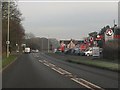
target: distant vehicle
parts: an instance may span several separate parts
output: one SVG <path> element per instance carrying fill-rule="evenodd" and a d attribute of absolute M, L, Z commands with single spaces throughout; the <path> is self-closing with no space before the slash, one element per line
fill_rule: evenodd
<path fill-rule="evenodd" d="M 19 53 L 19 50 L 16 50 L 17 53 Z"/>
<path fill-rule="evenodd" d="M 73 54 L 74 49 L 65 49 L 64 53 L 67 54 Z"/>
<path fill-rule="evenodd" d="M 80 56 L 85 56 L 85 53 L 82 49 L 80 52 Z"/>
<path fill-rule="evenodd" d="M 70 49 L 67 48 L 65 48 L 64 53 L 65 53 Z"/>
<path fill-rule="evenodd" d="M 35 50 L 31 50 L 32 53 L 38 53 L 40 51 L 37 49 Z"/>
<path fill-rule="evenodd" d="M 37 53 L 40 51 L 37 49 L 34 51 Z"/>
<path fill-rule="evenodd" d="M 103 48 L 99 48 L 100 54 L 102 54 L 103 50 Z"/>
<path fill-rule="evenodd" d="M 80 55 L 80 49 L 79 48 L 75 48 L 74 51 L 75 56 L 76 55 Z"/>
<path fill-rule="evenodd" d="M 85 55 L 84 51 L 79 49 L 80 48 L 75 48 L 74 50 L 74 54 L 77 55 L 84 56 Z"/>
<path fill-rule="evenodd" d="M 92 56 L 93 52 L 92 48 L 88 49 L 86 52 L 85 50 L 85 55 L 88 56 Z"/>
<path fill-rule="evenodd" d="M 28 47 L 26 47 L 24 51 L 24 53 L 30 53 L 30 48 Z"/>
<path fill-rule="evenodd" d="M 57 51 L 56 47 L 54 50 L 54 53 L 58 52 Z"/>

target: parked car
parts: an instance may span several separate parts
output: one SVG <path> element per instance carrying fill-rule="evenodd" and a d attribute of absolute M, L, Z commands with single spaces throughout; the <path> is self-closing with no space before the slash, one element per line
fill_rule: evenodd
<path fill-rule="evenodd" d="M 76 48 L 74 52 L 75 56 L 76 55 L 84 56 L 85 55 L 84 51 L 83 51 L 78 48 Z"/>
<path fill-rule="evenodd" d="M 34 51 L 37 53 L 40 51 L 37 49 Z"/>
<path fill-rule="evenodd" d="M 81 50 L 80 51 L 80 56 L 85 56 L 85 52 Z"/>
<path fill-rule="evenodd" d="M 69 49 L 67 48 L 65 48 L 64 53 L 66 54 L 67 53 Z"/>
<path fill-rule="evenodd" d="M 60 48 L 56 48 L 56 50 L 55 48 L 53 52 L 56 53 L 61 53 L 61 49 Z"/>
<path fill-rule="evenodd" d="M 89 50 L 85 51 L 85 55 L 88 56 L 92 56 L 92 54 L 93 50 L 91 49 L 87 49 Z"/>
<path fill-rule="evenodd" d="M 79 48 L 75 48 L 74 51 L 74 55 L 80 55 L 80 49 Z"/>
<path fill-rule="evenodd" d="M 75 51 L 74 49 L 66 49 L 64 53 L 67 54 L 73 55 Z"/>
<path fill-rule="evenodd" d="M 57 51 L 56 47 L 54 50 L 54 53 L 58 52 Z"/>
<path fill-rule="evenodd" d="M 100 54 L 102 54 L 103 50 L 103 48 L 99 48 Z"/>
<path fill-rule="evenodd" d="M 38 53 L 40 51 L 38 49 L 34 49 L 30 51 L 33 53 Z"/>

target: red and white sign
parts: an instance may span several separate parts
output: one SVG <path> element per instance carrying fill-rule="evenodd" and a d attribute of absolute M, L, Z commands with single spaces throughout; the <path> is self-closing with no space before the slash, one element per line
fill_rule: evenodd
<path fill-rule="evenodd" d="M 93 37 L 90 37 L 90 42 L 93 42 L 94 38 L 93 40 Z"/>
<path fill-rule="evenodd" d="M 107 29 L 105 33 L 105 41 L 112 40 L 114 39 L 114 34 L 112 29 Z"/>
<path fill-rule="evenodd" d="M 113 30 L 111 29 L 107 29 L 106 32 L 107 37 L 108 36 L 112 36 L 113 34 Z"/>
<path fill-rule="evenodd" d="M 96 41 L 97 40 L 102 40 L 103 36 L 101 35 L 97 35 Z"/>

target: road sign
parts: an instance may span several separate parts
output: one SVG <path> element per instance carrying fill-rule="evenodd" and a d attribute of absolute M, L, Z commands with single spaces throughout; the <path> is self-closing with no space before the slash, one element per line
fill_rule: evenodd
<path fill-rule="evenodd" d="M 6 41 L 6 44 L 10 44 L 10 41 Z"/>
<path fill-rule="evenodd" d="M 108 36 L 112 36 L 113 34 L 113 30 L 111 29 L 107 29 L 106 32 L 107 37 Z"/>
<path fill-rule="evenodd" d="M 105 41 L 112 40 L 113 40 L 114 36 L 113 38 L 114 35 L 112 34 L 114 34 L 112 29 L 107 29 L 105 33 Z"/>
<path fill-rule="evenodd" d="M 93 57 L 99 57 L 100 55 L 99 47 L 93 47 L 93 51 L 92 54 L 93 52 Z"/>
<path fill-rule="evenodd" d="M 101 35 L 97 35 L 96 41 L 97 40 L 102 40 L 103 36 Z"/>

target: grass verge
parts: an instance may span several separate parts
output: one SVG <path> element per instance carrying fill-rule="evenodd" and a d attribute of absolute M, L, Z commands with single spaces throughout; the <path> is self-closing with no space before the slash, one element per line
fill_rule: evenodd
<path fill-rule="evenodd" d="M 100 61 L 92 60 L 94 61 L 88 60 L 90 61 L 86 60 L 74 60 L 70 59 L 72 60 L 66 60 L 66 61 L 74 63 L 87 65 L 96 67 L 100 68 L 107 69 L 115 71 L 120 71 L 120 69 L 118 67 L 119 64 L 108 62 Z"/>
<path fill-rule="evenodd" d="M 48 55 L 58 59 L 65 60 L 65 61 L 78 64 L 82 64 L 95 67 L 99 68 L 106 69 L 114 71 L 118 71 L 117 72 L 119 71 L 120 72 L 119 64 L 120 66 L 120 64 L 116 63 L 101 59 L 93 59 L 89 57 L 85 56 L 80 56 L 66 55 L 61 54 L 63 55 L 60 54 L 48 53 L 46 54 Z"/>
<path fill-rule="evenodd" d="M 3 57 L 2 64 L 2 68 L 6 67 L 8 65 L 14 61 L 16 60 L 17 56 L 18 55 L 10 55 L 9 58 L 5 57 Z"/>

